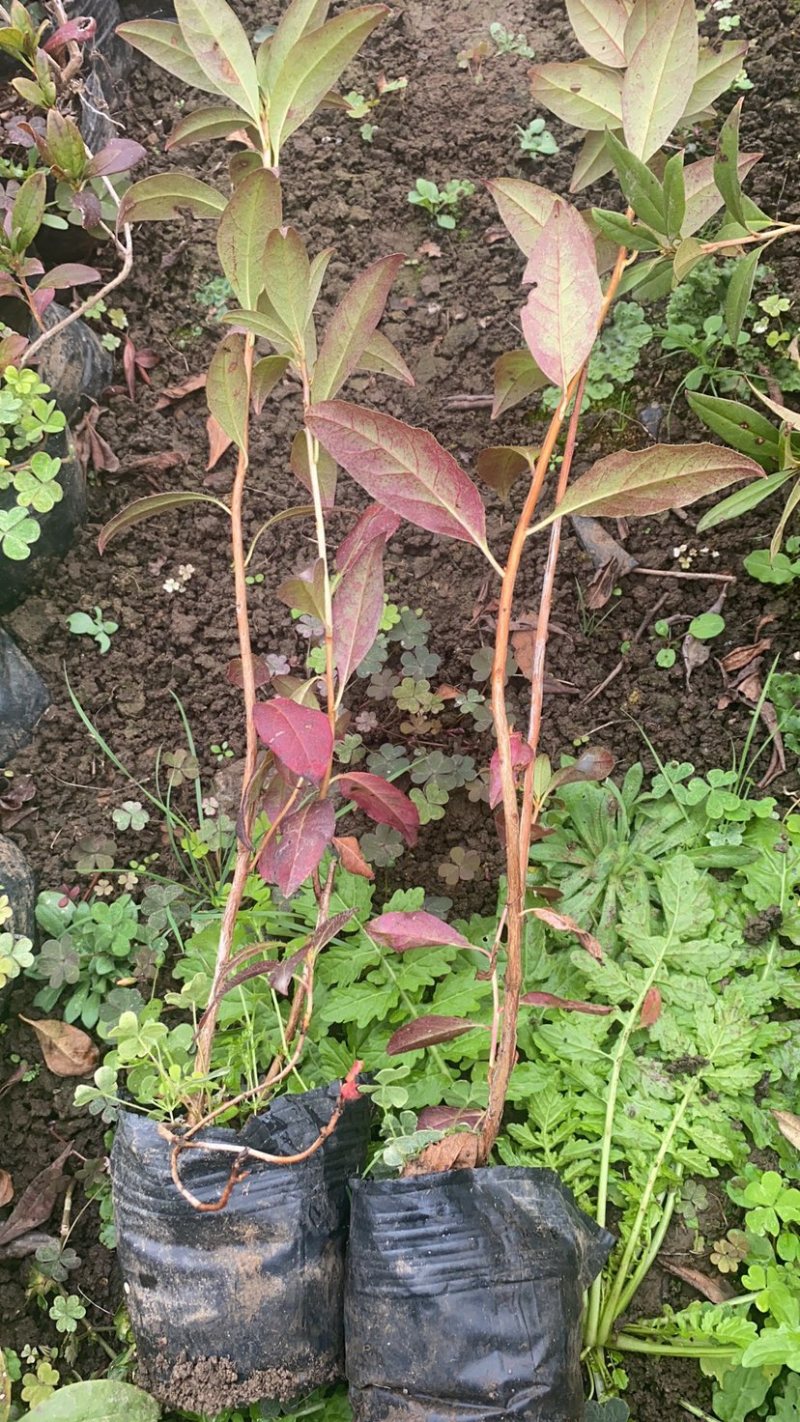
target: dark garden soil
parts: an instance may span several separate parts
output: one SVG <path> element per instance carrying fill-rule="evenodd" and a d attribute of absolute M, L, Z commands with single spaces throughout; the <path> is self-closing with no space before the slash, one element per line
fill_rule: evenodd
<path fill-rule="evenodd" d="M 95 544 L 102 523 L 134 497 L 182 486 L 224 494 L 232 480 L 230 455 L 209 473 L 203 392 L 156 411 L 158 391 L 204 369 L 220 332 L 197 297 L 219 270 L 208 228 L 187 222 L 138 229 L 136 271 L 120 297 L 136 347 L 155 350 L 162 362 L 132 401 L 119 381 L 97 425 L 122 464 L 91 486 L 89 522 L 77 546 L 40 591 L 8 618 L 8 627 L 48 682 L 54 702 L 13 771 L 36 780 L 34 809 L 12 830 L 46 888 L 76 881 L 71 853 L 84 836 L 112 833 L 111 810 L 136 793 L 97 750 L 72 709 L 64 676 L 121 761 L 139 780 L 152 785 L 156 756 L 184 745 L 176 695 L 192 725 L 207 794 L 219 767 L 209 747 L 226 739 L 238 757 L 245 747 L 239 693 L 224 676 L 236 647 L 226 523 L 211 507 L 178 512 L 123 535 L 101 559 Z M 407 254 L 384 324 L 417 378 L 414 390 L 372 376 L 350 381 L 351 392 L 377 408 L 431 429 L 468 470 L 487 443 L 534 444 L 543 422 L 520 406 L 491 425 L 486 401 L 494 358 L 519 344 L 521 255 L 500 229 L 489 195 L 478 191 L 454 234 L 434 228 L 405 200 L 416 179 L 527 177 L 566 193 L 577 142 L 558 122 L 548 121 L 562 148 L 556 157 L 520 163 L 515 127 L 532 117 L 526 61 L 506 56 L 486 63 L 480 85 L 456 67 L 456 53 L 495 19 L 526 34 L 539 59 L 567 59 L 574 52 L 562 5 L 507 0 L 397 0 L 347 84 L 372 93 L 377 75 L 408 76 L 408 89 L 381 101 L 371 146 L 345 115 L 326 111 L 291 140 L 283 168 L 287 215 L 316 250 L 335 247 L 323 295 L 330 310 L 353 274 L 378 257 L 398 250 Z M 721 584 L 633 574 L 592 626 L 582 619 L 576 586 L 586 589 L 594 570 L 570 529 L 564 535 L 547 671 L 573 688 L 545 699 L 544 747 L 555 757 L 586 737 L 611 747 L 622 770 L 639 758 L 652 765 L 645 734 L 663 759 L 689 760 L 698 767 L 726 764 L 746 733 L 751 713 L 744 705 L 718 706 L 724 683 L 715 657 L 755 641 L 763 618 L 786 666 L 800 642 L 796 599 L 747 578 L 741 557 L 768 542 L 777 507 L 769 502 L 754 517 L 695 538 L 697 510 L 634 523 L 626 545 L 644 567 L 676 571 L 675 546 L 696 548 L 690 571 L 737 574 L 725 606 L 726 630 L 688 685 L 680 657 L 670 672 L 656 667 L 654 640 L 644 634 L 607 690 L 586 704 L 584 698 L 608 676 L 647 615 L 688 619 L 713 603 Z M 475 550 L 404 526 L 388 547 L 387 588 L 392 601 L 422 608 L 432 625 L 428 644 L 442 659 L 437 680 L 465 689 L 475 684 L 469 659 L 492 636 L 492 590 Z M 795 61 L 800 11 L 788 0 L 740 0 L 741 31 L 752 38 L 743 146 L 765 151 L 748 189 L 765 210 L 791 221 L 800 217 Z M 384 878 L 452 896 L 455 916 L 491 906 L 500 859 L 488 808 L 461 795 Z M 71 1111 L 72 1086 L 41 1069 L 35 1080 L 14 1086 L 3 1102 L 0 1164 L 12 1171 L 17 1195 L 66 1140 L 88 1157 L 103 1154 L 96 1123 Z M 296 520 L 263 539 L 253 568 L 264 580 L 251 589 L 254 650 L 301 664 L 304 647 L 273 590 L 311 557 L 308 527 Z M 288 468 L 288 448 L 298 424 L 298 391 L 287 383 L 269 403 L 255 435 L 247 523 L 251 534 L 272 514 L 306 499 Z M 578 469 L 614 448 L 644 446 L 650 437 L 635 412 L 655 404 L 667 411 L 678 377 L 651 343 L 624 413 L 608 410 L 587 420 Z M 163 143 L 184 105 L 176 84 L 145 65 L 133 73 L 123 122 L 151 153 L 150 172 L 165 166 Z M 709 1399 L 695 1366 L 635 1363 L 628 1399 L 635 1422 L 680 1422 L 679 1398 Z M 96 1217 L 91 1207 L 72 1237 L 84 1265 L 69 1281 L 90 1299 L 92 1325 L 105 1325 L 119 1298 L 111 1257 L 96 1242 Z M 7 1344 L 55 1340 L 45 1315 L 25 1306 L 26 1261 L 0 1267 Z M 107 656 L 65 628 L 68 614 L 98 606 L 119 625 Z M 450 713 L 426 744 L 488 760 L 491 744 Z M 478 879 L 447 889 L 437 869 L 458 845 L 480 850 Z M 155 819 L 140 836 L 118 837 L 118 863 L 158 850 L 166 874 L 168 858 Z M 490 544 L 502 558 L 516 514 L 487 490 Z M 29 997 L 14 993 L 5 1048 L 37 1062 L 37 1046 L 15 1015 Z M 533 608 L 545 549 L 533 539 L 521 582 L 520 617 Z M 220 147 L 188 150 L 184 164 L 225 187 L 225 168 Z M 369 702 L 379 722 L 365 738 L 373 745 L 402 738 L 393 701 Z M 345 531 L 364 497 L 342 477 L 333 534 Z M 798 296 L 798 256 L 784 248 L 772 260 L 783 293 Z M 238 5 L 249 30 L 276 16 L 280 6 L 271 1 Z M 679 396 L 670 430 L 671 439 L 702 437 Z M 163 590 L 184 564 L 195 570 L 179 594 Z"/>

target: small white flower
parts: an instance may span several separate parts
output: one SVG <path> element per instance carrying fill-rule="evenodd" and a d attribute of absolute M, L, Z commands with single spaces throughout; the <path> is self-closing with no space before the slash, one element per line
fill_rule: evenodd
<path fill-rule="evenodd" d="M 139 880 L 138 876 L 134 873 L 130 871 L 125 871 L 118 876 L 117 881 L 118 885 L 127 891 L 132 890 L 138 884 Z"/>
<path fill-rule="evenodd" d="M 800 661 L 800 651 L 794 651 L 796 652 L 792 653 L 792 658 L 797 661 Z"/>
<path fill-rule="evenodd" d="M 720 552 L 716 550 L 714 550 L 711 554 L 712 558 L 719 558 L 720 556 Z"/>
<path fill-rule="evenodd" d="M 674 547 L 672 551 L 673 553 L 673 558 L 678 559 L 685 553 L 688 546 L 687 544 L 683 544 Z"/>
<path fill-rule="evenodd" d="M 94 889 L 95 896 L 100 897 L 107 897 L 113 893 L 113 885 L 107 878 L 101 878 L 96 882 Z"/>
<path fill-rule="evenodd" d="M 182 583 L 186 583 L 191 579 L 195 572 L 194 566 L 190 564 L 181 564 L 178 569 L 178 577 Z"/>
<path fill-rule="evenodd" d="M 699 549 L 701 554 L 708 554 L 710 550 L 708 546 L 704 546 Z"/>
<path fill-rule="evenodd" d="M 182 592 L 184 587 L 183 583 L 174 578 L 168 578 L 163 584 L 163 590 L 169 594 Z"/>

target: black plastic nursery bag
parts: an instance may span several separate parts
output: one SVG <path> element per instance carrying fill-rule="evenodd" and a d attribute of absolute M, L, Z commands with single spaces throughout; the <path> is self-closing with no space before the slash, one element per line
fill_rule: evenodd
<path fill-rule="evenodd" d="M 355 1422 L 500 1422 L 511 1418 L 529 1422 L 581 1422 L 584 1412 L 580 1359 L 583 1294 L 604 1265 L 614 1238 L 583 1214 L 553 1171 L 502 1167 L 460 1170 L 387 1181 L 354 1181 L 345 1306 L 347 1372 Z"/>
<path fill-rule="evenodd" d="M 178 1193 L 170 1175 L 170 1144 L 159 1135 L 157 1123 L 130 1112 L 121 1113 L 111 1161 L 119 1260 L 138 1353 L 138 1382 L 165 1403 L 210 1415 L 263 1397 L 287 1402 L 343 1375 L 342 1301 L 345 1245 L 349 1211 L 348 1177 L 363 1167 L 369 1128 L 369 1101 L 363 1098 L 348 1103 L 333 1134 L 311 1158 L 296 1166 L 276 1166 L 250 1160 L 245 1167 L 250 1172 L 220 1212 L 200 1213 Z M 209 1129 L 201 1138 L 244 1145 L 285 1156 L 307 1149 L 330 1118 L 339 1093 L 336 1085 L 299 1095 L 279 1097 L 264 1114 L 251 1118 L 240 1132 Z M 190 1193 L 205 1203 L 217 1200 L 228 1178 L 233 1156 L 186 1150 L 179 1158 L 181 1177 Z"/>

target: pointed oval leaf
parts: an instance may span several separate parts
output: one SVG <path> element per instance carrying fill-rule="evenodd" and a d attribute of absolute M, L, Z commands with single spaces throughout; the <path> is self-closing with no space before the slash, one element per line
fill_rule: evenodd
<path fill-rule="evenodd" d="M 576 194 L 595 182 L 612 170 L 613 164 L 605 142 L 606 132 L 613 132 L 609 129 L 605 131 L 595 131 L 586 133 L 574 167 L 569 190 L 571 194 Z M 621 137 L 621 130 L 614 136 Z"/>
<path fill-rule="evenodd" d="M 386 1053 L 391 1056 L 422 1049 L 453 1040 L 483 1025 L 462 1018 L 433 1015 L 427 1015 L 405 1024 L 394 1032 L 386 1046 Z"/>
<path fill-rule="evenodd" d="M 602 781 L 610 776 L 617 761 L 610 750 L 601 746 L 591 746 L 584 750 L 578 757 L 573 764 L 555 771 L 550 781 L 549 787 L 550 791 L 566 784 Z"/>
<path fill-rule="evenodd" d="M 319 447 L 317 457 L 317 472 L 323 509 L 334 508 L 337 480 L 338 466 L 326 449 Z M 309 465 L 308 448 L 305 431 L 300 429 L 294 437 L 290 453 L 290 468 L 301 483 L 308 491 L 312 493 L 312 483 Z"/>
<path fill-rule="evenodd" d="M 289 357 L 274 355 L 261 358 L 253 366 L 251 386 L 251 396 L 254 412 L 258 416 L 261 412 L 265 402 L 269 395 L 285 374 L 290 364 Z"/>
<path fill-rule="evenodd" d="M 40 284 L 57 290 L 96 282 L 101 280 L 101 274 L 97 269 L 78 263 L 66 263 L 53 268 L 42 275 Z"/>
<path fill-rule="evenodd" d="M 772 1110 L 772 1114 L 780 1131 L 793 1147 L 800 1151 L 800 1116 L 785 1110 Z"/>
<path fill-rule="evenodd" d="M 355 561 L 359 559 L 375 540 L 379 540 L 383 546 L 396 531 L 401 522 L 400 517 L 391 510 L 378 503 L 373 503 L 359 517 L 356 523 L 340 544 L 336 556 L 336 569 L 343 574 Z"/>
<path fill-rule="evenodd" d="M 352 560 L 341 578 L 333 598 L 333 655 L 338 678 L 338 701 L 351 676 L 371 648 L 378 633 L 384 608 L 383 540 L 376 538 L 371 541 L 359 556 Z"/>
<path fill-rule="evenodd" d="M 400 953 L 413 949 L 432 947 L 449 946 L 469 949 L 473 947 L 464 936 L 438 917 L 424 910 L 387 912 L 367 923 L 364 928 L 376 941 Z"/>
<path fill-rule="evenodd" d="M 740 98 L 723 124 L 718 137 L 713 166 L 714 181 L 719 192 L 723 197 L 727 209 L 734 221 L 744 227 L 748 226 L 738 169 L 739 153 L 739 127 L 743 98 Z"/>
<path fill-rule="evenodd" d="M 530 256 L 526 274 L 535 280 L 522 316 L 523 333 L 534 360 L 549 379 L 564 391 L 590 353 L 594 343 L 602 302 L 602 292 L 597 271 L 594 244 L 585 222 L 570 204 L 558 202 Z"/>
<path fill-rule="evenodd" d="M 209 185 L 187 173 L 169 172 L 142 179 L 128 188 L 121 201 L 118 219 L 120 225 L 142 221 L 173 220 L 186 213 L 199 218 L 219 218 L 226 205 L 226 199 Z"/>
<path fill-rule="evenodd" d="M 221 216 L 217 234 L 217 247 L 223 270 L 241 306 L 247 309 L 255 309 L 261 292 L 264 276 L 265 248 L 269 234 L 282 224 L 282 200 L 280 183 L 273 173 L 261 168 L 246 176 L 239 184 Z"/>
<path fill-rule="evenodd" d="M 391 341 L 377 329 L 371 335 L 359 359 L 357 369 L 360 371 L 385 375 L 395 379 L 411 387 L 415 386 L 415 379 L 400 353 Z"/>
<path fill-rule="evenodd" d="M 125 507 L 104 525 L 98 537 L 98 550 L 102 555 L 113 537 L 142 521 L 190 504 L 200 502 L 211 504 L 229 515 L 229 508 L 219 499 L 205 492 L 186 490 L 177 490 L 159 494 L 151 495 L 135 501 Z"/>
<path fill-rule="evenodd" d="M 304 351 L 309 308 L 311 274 L 310 263 L 304 242 L 296 230 L 289 227 L 270 231 L 267 237 L 262 267 L 263 288 L 267 298 L 282 323 L 291 334 L 296 349 L 300 354 Z"/>
<path fill-rule="evenodd" d="M 345 12 L 299 39 L 288 52 L 274 81 L 270 96 L 270 133 L 274 154 L 278 153 L 283 143 L 314 111 L 337 82 L 343 71 L 375 27 L 389 12 L 384 5 L 377 4 L 359 7 Z"/>
<path fill-rule="evenodd" d="M 165 144 L 166 151 L 195 144 L 208 142 L 214 139 L 226 137 L 242 128 L 244 118 L 242 111 L 219 105 L 198 108 L 184 118 L 175 126 Z"/>
<path fill-rule="evenodd" d="M 665 0 L 656 21 L 649 27 L 632 55 L 622 86 L 622 116 L 626 142 L 633 153 L 645 161 L 658 151 L 684 113 L 696 79 L 698 42 L 696 14 L 694 0 Z"/>
<path fill-rule="evenodd" d="M 555 518 L 575 513 L 612 517 L 625 517 L 649 515 L 675 507 L 681 508 L 743 479 L 764 477 L 762 467 L 738 452 L 710 444 L 687 446 L 657 445 L 641 451 L 620 451 L 599 461 L 573 484 L 556 510 L 538 525 L 539 529 L 548 526 Z"/>
<path fill-rule="evenodd" d="M 280 696 L 256 705 L 253 715 L 255 727 L 259 737 L 283 766 L 294 774 L 314 782 L 321 781 L 329 766 L 333 749 L 333 736 L 328 718 L 322 712 L 302 705 L 285 697 Z"/>
<path fill-rule="evenodd" d="M 710 105 L 729 88 L 742 70 L 748 46 L 746 41 L 732 40 L 723 42 L 717 51 L 708 46 L 699 51 L 696 79 L 685 110 L 688 115 L 693 115 Z"/>
<path fill-rule="evenodd" d="M 477 488 L 456 462 L 429 432 L 343 401 L 333 401 L 310 407 L 306 424 L 327 451 L 373 497 L 409 521 L 426 530 L 486 548 L 485 513 Z"/>
<path fill-rule="evenodd" d="M 760 480 L 736 491 L 704 514 L 697 524 L 696 533 L 702 533 L 725 521 L 736 518 L 750 511 L 797 476 L 793 469 L 775 472 Z"/>
<path fill-rule="evenodd" d="M 615 69 L 599 69 L 586 60 L 572 63 L 552 63 L 534 66 L 531 72 L 531 90 L 534 98 L 566 123 L 581 129 L 602 131 L 619 128 L 623 122 L 621 73 Z"/>
<path fill-rule="evenodd" d="M 658 233 L 666 233 L 666 201 L 662 185 L 651 170 L 610 132 L 606 136 L 606 143 L 614 162 L 614 167 L 624 195 L 637 218 Z"/>
<path fill-rule="evenodd" d="M 531 747 L 518 731 L 512 731 L 509 738 L 511 768 L 515 778 L 519 777 L 519 772 L 527 767 L 533 759 L 533 753 Z M 500 750 L 496 749 L 491 756 L 489 775 L 489 805 L 492 810 L 501 802 L 503 793 L 500 758 Z"/>
<path fill-rule="evenodd" d="M 740 334 L 750 298 L 761 253 L 756 247 L 748 254 L 737 261 L 730 279 L 725 301 L 725 316 L 726 328 L 733 347 L 737 347 Z"/>
<path fill-rule="evenodd" d="M 128 171 L 143 160 L 146 155 L 146 150 L 141 144 L 125 138 L 114 138 L 109 142 L 90 160 L 87 170 L 87 175 L 92 178 L 120 174 Z"/>
<path fill-rule="evenodd" d="M 520 1000 L 521 1004 L 546 1008 L 557 1008 L 589 1015 L 609 1015 L 617 1009 L 612 1005 L 597 1004 L 562 998 L 546 992 L 531 991 L 522 995 Z"/>
<path fill-rule="evenodd" d="M 185 44 L 203 72 L 218 91 L 242 108 L 258 123 L 260 115 L 260 97 L 255 61 L 249 39 L 235 13 L 224 0 L 175 0 L 175 12 Z"/>
<path fill-rule="evenodd" d="M 44 1401 L 40 1402 L 24 1417 L 23 1422 L 79 1422 L 114 1422 L 116 1418 L 127 1422 L 157 1422 L 161 1415 L 161 1408 L 154 1398 L 134 1385 L 115 1380 L 95 1379 L 62 1386 Z"/>
<path fill-rule="evenodd" d="M 11 210 L 10 223 L 12 241 L 16 252 L 21 253 L 32 243 L 40 228 L 46 207 L 46 177 L 44 171 L 36 171 L 26 178 L 18 190 Z"/>
<path fill-rule="evenodd" d="M 258 869 L 262 878 L 277 885 L 284 897 L 291 898 L 318 866 L 333 837 L 336 826 L 336 815 L 331 801 L 326 799 L 311 801 L 281 821 L 278 837 L 274 835 L 258 859 Z"/>
<path fill-rule="evenodd" d="M 375 879 L 375 872 L 365 859 L 361 850 L 359 842 L 355 836 L 349 835 L 345 836 L 333 836 L 332 844 L 339 856 L 342 866 L 348 873 L 365 878 L 371 881 Z"/>
<path fill-rule="evenodd" d="M 656 1023 L 661 1015 L 662 1005 L 662 997 L 658 986 L 652 986 L 647 990 L 642 1004 L 639 1023 L 639 1028 L 648 1028 Z"/>
<path fill-rule="evenodd" d="M 491 417 L 493 420 L 550 383 L 547 376 L 541 371 L 528 350 L 524 349 L 505 353 L 498 358 L 494 366 L 494 400 Z"/>
<path fill-rule="evenodd" d="M 505 502 L 513 485 L 520 474 L 532 470 L 539 452 L 537 448 L 526 446 L 493 446 L 481 451 L 476 463 L 476 470 L 481 479 L 497 492 Z"/>
<path fill-rule="evenodd" d="M 206 381 L 206 396 L 210 413 L 230 440 L 240 449 L 247 449 L 249 410 L 249 380 L 245 354 L 245 336 L 232 334 L 225 337 L 218 346 L 210 363 Z"/>
<path fill-rule="evenodd" d="M 580 927 L 574 919 L 567 915 L 559 913 L 549 908 L 539 907 L 534 907 L 531 911 L 533 915 L 557 932 L 569 933 L 575 936 L 583 948 L 597 961 L 603 962 L 603 952 L 601 944 L 594 935 Z"/>
<path fill-rule="evenodd" d="M 794 430 L 800 430 L 800 412 L 792 410 L 767 396 L 750 382 L 749 382 L 754 394 L 785 424 Z"/>
<path fill-rule="evenodd" d="M 494 201 L 501 219 L 513 239 L 527 257 L 539 237 L 558 200 L 556 196 L 541 186 L 520 179 L 500 178 L 488 181 L 486 185 Z"/>
<path fill-rule="evenodd" d="M 20 1019 L 32 1028 L 38 1039 L 46 1065 L 53 1074 L 61 1077 L 84 1076 L 93 1073 L 99 1059 L 99 1051 L 87 1033 L 65 1022 L 57 1020 L 35 1020 L 24 1017 L 20 1014 Z"/>
<path fill-rule="evenodd" d="M 271 90 L 289 53 L 296 43 L 307 33 L 320 27 L 327 17 L 330 0 L 291 0 L 268 44 L 265 68 L 266 87 Z"/>
<path fill-rule="evenodd" d="M 709 158 L 697 161 L 684 170 L 686 209 L 681 231 L 684 237 L 693 235 L 723 207 L 724 199 L 717 188 L 714 177 L 714 160 Z M 760 153 L 739 154 L 737 169 L 740 183 L 761 157 Z"/>
<path fill-rule="evenodd" d="M 659 17 L 662 0 L 637 0 L 631 10 L 624 37 L 624 46 L 626 61 L 630 61 L 638 46 L 645 35 L 657 21 Z"/>
<path fill-rule="evenodd" d="M 622 0 L 567 0 L 567 11 L 572 27 L 579 42 L 591 58 L 602 64 L 617 68 L 625 68 L 624 35 L 630 14 Z"/>
<path fill-rule="evenodd" d="M 330 318 L 316 364 L 311 387 L 312 400 L 316 403 L 330 399 L 337 394 L 351 374 L 357 369 L 368 343 L 384 313 L 386 302 L 397 273 L 405 260 L 405 254 L 397 253 L 376 261 L 357 277 Z"/>
<path fill-rule="evenodd" d="M 148 19 L 124 23 L 117 27 L 116 33 L 134 48 L 182 82 L 201 91 L 217 96 L 222 92 L 198 64 L 185 42 L 178 24 L 170 21 Z"/>
<path fill-rule="evenodd" d="M 384 823 L 399 831 L 409 846 L 413 847 L 417 841 L 419 826 L 419 815 L 416 807 L 408 797 L 393 784 L 376 775 L 366 772 L 353 772 L 338 777 L 338 783 L 343 794 L 355 804 L 376 823 Z"/>

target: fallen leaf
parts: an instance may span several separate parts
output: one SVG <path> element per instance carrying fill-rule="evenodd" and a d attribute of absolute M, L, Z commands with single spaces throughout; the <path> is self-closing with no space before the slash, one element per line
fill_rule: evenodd
<path fill-rule="evenodd" d="M 14 1190 L 12 1178 L 9 1172 L 0 1168 L 0 1208 L 9 1204 L 13 1198 L 14 1194 Z"/>
<path fill-rule="evenodd" d="M 643 1028 L 648 1028 L 656 1023 L 661 1015 L 662 1005 L 662 997 L 659 988 L 654 985 L 646 992 L 641 1011 L 639 1026 Z"/>
<path fill-rule="evenodd" d="M 332 843 L 339 855 L 342 865 L 346 872 L 371 880 L 375 879 L 375 873 L 362 854 L 359 841 L 356 836 L 333 836 Z"/>
<path fill-rule="evenodd" d="M 608 1015 L 615 1011 L 614 1005 L 604 1004 L 595 1004 L 577 1000 L 563 998 L 544 992 L 533 991 L 523 995 L 520 1000 L 523 1005 L 559 1008 L 565 1010 L 574 1011 L 588 1015 Z"/>
<path fill-rule="evenodd" d="M 209 447 L 209 456 L 205 471 L 211 471 L 230 447 L 233 442 L 231 437 L 227 435 L 213 415 L 209 414 L 206 423 Z"/>
<path fill-rule="evenodd" d="M 800 1117 L 788 1111 L 782 1110 L 773 1110 L 772 1114 L 781 1132 L 794 1148 L 800 1151 Z"/>
<path fill-rule="evenodd" d="M 121 467 L 121 472 L 127 474 L 135 471 L 156 473 L 167 472 L 176 467 L 181 467 L 187 463 L 187 456 L 183 451 L 175 450 L 166 450 L 143 456 L 134 456 Z"/>
<path fill-rule="evenodd" d="M 0 1086 L 0 1098 L 6 1094 L 12 1087 L 22 1081 L 28 1069 L 28 1063 L 23 1060 L 16 1067 L 13 1073 Z"/>
<path fill-rule="evenodd" d="M 706 1299 L 715 1304 L 720 1304 L 724 1303 L 734 1296 L 736 1291 L 719 1279 L 715 1279 L 696 1269 L 672 1263 L 659 1256 L 659 1263 L 665 1271 L 679 1278 L 702 1294 Z"/>
<path fill-rule="evenodd" d="M 546 908 L 535 907 L 529 911 L 557 932 L 567 932 L 573 934 L 590 955 L 599 962 L 603 962 L 603 951 L 601 945 L 594 935 L 583 929 L 570 917 Z"/>
<path fill-rule="evenodd" d="M 90 1075 L 98 1064 L 99 1051 L 87 1033 L 69 1024 L 56 1020 L 32 1020 L 20 1015 L 20 1020 L 31 1026 L 39 1041 L 46 1066 L 57 1076 L 65 1077 Z"/>
<path fill-rule="evenodd" d="M 5 1244 L 0 1242 L 0 1260 L 21 1259 L 33 1254 L 44 1245 L 50 1245 L 57 1242 L 55 1236 L 39 1230 L 32 1230 Z"/>
<path fill-rule="evenodd" d="M 437 243 L 431 240 L 426 240 L 420 244 L 417 250 L 418 254 L 422 256 L 427 256 L 433 258 L 439 258 L 442 254 L 442 249 Z"/>
<path fill-rule="evenodd" d="M 764 638 L 748 646 L 735 648 L 719 660 L 720 667 L 726 672 L 731 673 L 741 670 L 762 655 L 772 647 L 772 638 Z"/>
<path fill-rule="evenodd" d="M 255 689 L 268 685 L 272 677 L 268 667 L 262 656 L 255 655 L 252 660 Z M 235 657 L 228 662 L 225 673 L 226 679 L 234 686 L 240 688 L 244 686 L 241 657 Z"/>
<path fill-rule="evenodd" d="M 0 1245 L 4 1245 L 36 1229 L 48 1219 L 60 1191 L 64 1164 L 74 1149 L 69 1144 L 53 1162 L 36 1175 L 23 1193 L 11 1214 L 0 1227 Z"/>
<path fill-rule="evenodd" d="M 155 411 L 163 409 L 197 391 L 205 388 L 206 380 L 206 373 L 202 372 L 187 377 L 183 380 L 172 385 L 164 387 L 160 392 L 154 406 Z"/>
<path fill-rule="evenodd" d="M 690 633 L 686 633 L 682 643 L 682 654 L 686 675 L 686 684 L 688 689 L 693 671 L 705 664 L 711 657 L 711 647 L 709 643 L 696 638 Z"/>
<path fill-rule="evenodd" d="M 464 1132 L 444 1137 L 441 1141 L 431 1143 L 404 1168 L 403 1176 L 409 1176 L 441 1172 L 453 1169 L 474 1168 L 477 1164 L 479 1138 L 473 1134 Z"/>

